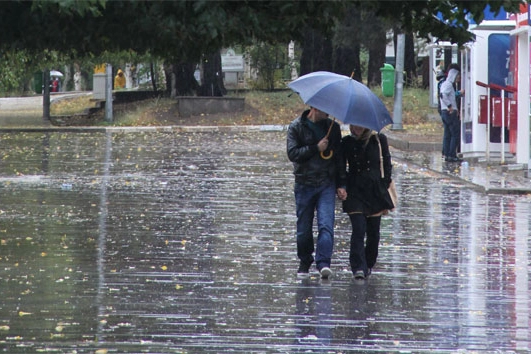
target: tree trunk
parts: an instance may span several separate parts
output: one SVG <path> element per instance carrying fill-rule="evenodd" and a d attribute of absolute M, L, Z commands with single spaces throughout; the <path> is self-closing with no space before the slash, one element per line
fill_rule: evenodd
<path fill-rule="evenodd" d="M 333 53 L 333 71 L 350 77 L 351 76 L 356 80 L 362 82 L 362 73 L 360 57 L 361 44 L 356 35 L 360 31 L 356 30 L 356 25 L 361 23 L 360 11 L 354 6 L 350 6 L 346 16 L 342 23 L 337 26 L 335 32 L 333 39 L 334 52 Z"/>
<path fill-rule="evenodd" d="M 178 96 L 191 96 L 196 95 L 199 88 L 199 86 L 194 76 L 194 73 L 196 65 L 195 63 L 180 63 L 175 65 L 174 65 L 176 80 L 176 87 Z"/>
<path fill-rule="evenodd" d="M 332 41 L 318 32 L 311 29 L 307 29 L 302 44 L 302 52 L 300 62 L 300 74 L 301 76 L 308 73 L 321 70 L 328 71 L 332 70 Z"/>
<path fill-rule="evenodd" d="M 63 91 L 71 91 L 72 87 L 73 78 L 72 77 L 72 65 L 65 65 L 64 68 L 64 76 L 62 80 Z"/>
<path fill-rule="evenodd" d="M 199 96 L 222 96 L 226 94 L 226 90 L 224 86 L 222 73 L 221 62 L 221 55 L 219 51 L 206 58 L 203 62 L 203 77 L 202 84 L 199 90 Z M 195 80 L 193 76 L 192 74 L 192 79 Z"/>
<path fill-rule="evenodd" d="M 414 37 L 412 33 L 407 33 L 405 37 L 405 50 L 404 65 L 404 69 L 406 73 L 406 78 L 405 87 L 413 87 L 417 86 L 417 66 L 415 53 L 414 48 Z"/>
<path fill-rule="evenodd" d="M 361 66 L 360 59 L 360 45 L 357 44 L 350 48 L 342 46 L 342 47 L 335 48 L 333 57 L 334 59 L 333 72 L 351 77 L 352 76 L 355 80 L 360 81 L 362 80 Z"/>
<path fill-rule="evenodd" d="M 79 63 L 74 63 L 74 73 L 73 77 L 74 85 L 74 90 L 77 91 L 81 91 L 82 89 L 82 78 L 81 69 Z"/>
<path fill-rule="evenodd" d="M 134 87 L 133 78 L 133 70 L 132 72 L 133 65 L 130 63 L 126 63 L 123 71 L 126 79 L 126 83 L 125 88 L 130 89 Z"/>
<path fill-rule="evenodd" d="M 385 62 L 386 46 L 386 32 L 382 29 L 372 35 L 378 38 L 373 42 L 369 49 L 368 75 L 367 82 L 369 87 L 372 87 L 381 85 L 381 73 L 380 69 Z"/>
<path fill-rule="evenodd" d="M 409 87 L 414 86 L 416 82 L 417 77 L 416 68 L 416 62 L 414 50 L 414 44 L 413 35 L 410 33 L 406 33 L 405 36 L 404 61 L 404 69 L 405 75 L 404 86 Z M 401 32 L 395 30 L 393 39 L 395 48 L 395 58 L 396 56 L 397 38 L 397 34 Z"/>
<path fill-rule="evenodd" d="M 150 69 L 151 81 L 153 89 L 153 91 L 157 92 L 157 85 L 155 73 L 153 61 L 152 63 L 151 61 L 150 65 Z"/>
<path fill-rule="evenodd" d="M 428 89 L 429 87 L 430 72 L 429 65 L 429 57 L 424 57 L 422 61 L 422 67 L 421 65 L 422 71 L 422 88 L 424 89 Z"/>
<path fill-rule="evenodd" d="M 43 120 L 47 122 L 51 121 L 50 120 L 50 72 L 48 68 L 46 68 L 45 70 L 44 68 L 43 79 L 43 84 L 44 88 L 43 95 Z"/>
<path fill-rule="evenodd" d="M 171 98 L 175 98 L 177 95 L 176 82 L 175 69 L 175 65 L 166 63 L 164 65 L 164 69 L 166 80 L 166 91 L 167 95 Z"/>

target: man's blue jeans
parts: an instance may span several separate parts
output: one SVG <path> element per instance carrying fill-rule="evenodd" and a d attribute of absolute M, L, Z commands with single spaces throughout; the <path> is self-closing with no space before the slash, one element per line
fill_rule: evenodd
<path fill-rule="evenodd" d="M 313 253 L 315 249 L 315 261 L 318 269 L 330 266 L 333 249 L 335 212 L 335 183 L 331 181 L 320 186 L 310 186 L 296 183 L 294 189 L 296 205 L 297 223 L 297 255 L 301 262 L 307 265 L 311 265 L 314 260 Z M 316 211 L 317 215 L 317 224 L 318 230 L 317 245 L 314 249 L 313 224 Z"/>
<path fill-rule="evenodd" d="M 460 141 L 460 121 L 456 110 L 454 110 L 450 113 L 446 110 L 441 110 L 441 117 L 444 125 L 443 146 L 443 154 L 448 158 L 453 158 L 457 156 L 456 154 L 459 141 Z"/>

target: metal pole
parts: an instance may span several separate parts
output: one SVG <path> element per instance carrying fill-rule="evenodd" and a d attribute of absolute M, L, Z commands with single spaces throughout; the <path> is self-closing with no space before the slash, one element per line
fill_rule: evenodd
<path fill-rule="evenodd" d="M 501 93 L 501 101 L 502 109 L 501 117 L 502 121 L 501 132 L 501 164 L 505 164 L 505 121 L 504 123 L 505 117 L 505 92 L 502 88 Z"/>
<path fill-rule="evenodd" d="M 113 108 L 112 85 L 112 78 L 113 80 L 112 71 L 112 65 L 108 64 L 106 64 L 106 74 L 105 97 L 106 101 L 105 108 L 105 121 L 108 122 L 113 122 Z"/>
<path fill-rule="evenodd" d="M 491 116 L 491 112 L 490 110 L 491 106 L 490 87 L 487 87 L 487 101 L 488 99 L 487 106 L 487 122 L 486 151 L 486 160 L 488 164 L 490 161 L 490 136 Z"/>
<path fill-rule="evenodd" d="M 393 121 L 392 130 L 399 130 L 403 129 L 402 120 L 402 111 L 403 89 L 403 73 L 404 67 L 405 45 L 405 34 L 398 34 L 397 39 L 396 63 L 395 74 L 395 95 L 394 100 Z"/>

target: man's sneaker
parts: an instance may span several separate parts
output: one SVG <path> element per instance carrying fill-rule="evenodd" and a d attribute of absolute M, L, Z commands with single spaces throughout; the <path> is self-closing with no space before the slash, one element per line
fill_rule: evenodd
<path fill-rule="evenodd" d="M 372 273 L 372 268 L 368 268 L 367 277 L 371 275 Z"/>
<path fill-rule="evenodd" d="M 320 269 L 321 278 L 326 279 L 327 279 L 333 274 L 330 268 L 328 267 L 324 267 Z"/>
<path fill-rule="evenodd" d="M 354 278 L 358 280 L 364 280 L 366 278 L 364 272 L 361 270 L 357 270 L 359 271 L 354 272 Z"/>
<path fill-rule="evenodd" d="M 309 271 L 310 265 L 306 264 L 305 264 L 301 262 L 299 266 L 299 268 L 297 272 L 297 278 L 308 278 L 309 276 Z"/>

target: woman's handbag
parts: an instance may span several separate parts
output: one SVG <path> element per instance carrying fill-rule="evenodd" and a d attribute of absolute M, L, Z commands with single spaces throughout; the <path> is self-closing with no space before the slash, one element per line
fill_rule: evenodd
<path fill-rule="evenodd" d="M 388 191 L 394 205 L 396 209 L 396 207 L 398 204 L 398 197 L 396 189 L 396 184 L 395 186 L 394 180 L 392 180 L 389 186 Z M 390 211 L 394 211 L 394 208 L 390 210 Z"/>
<path fill-rule="evenodd" d="M 394 210 L 398 204 L 398 195 L 396 190 L 396 186 L 393 180 L 391 180 L 391 182 L 387 190 L 390 196 L 392 201 L 395 208 L 388 210 L 389 211 L 394 211 Z M 383 156 L 381 144 L 377 134 L 375 136 L 378 143 L 380 155 L 380 166 L 381 176 L 382 180 L 385 177 L 383 165 Z M 385 210 L 383 214 L 388 214 Z"/>

